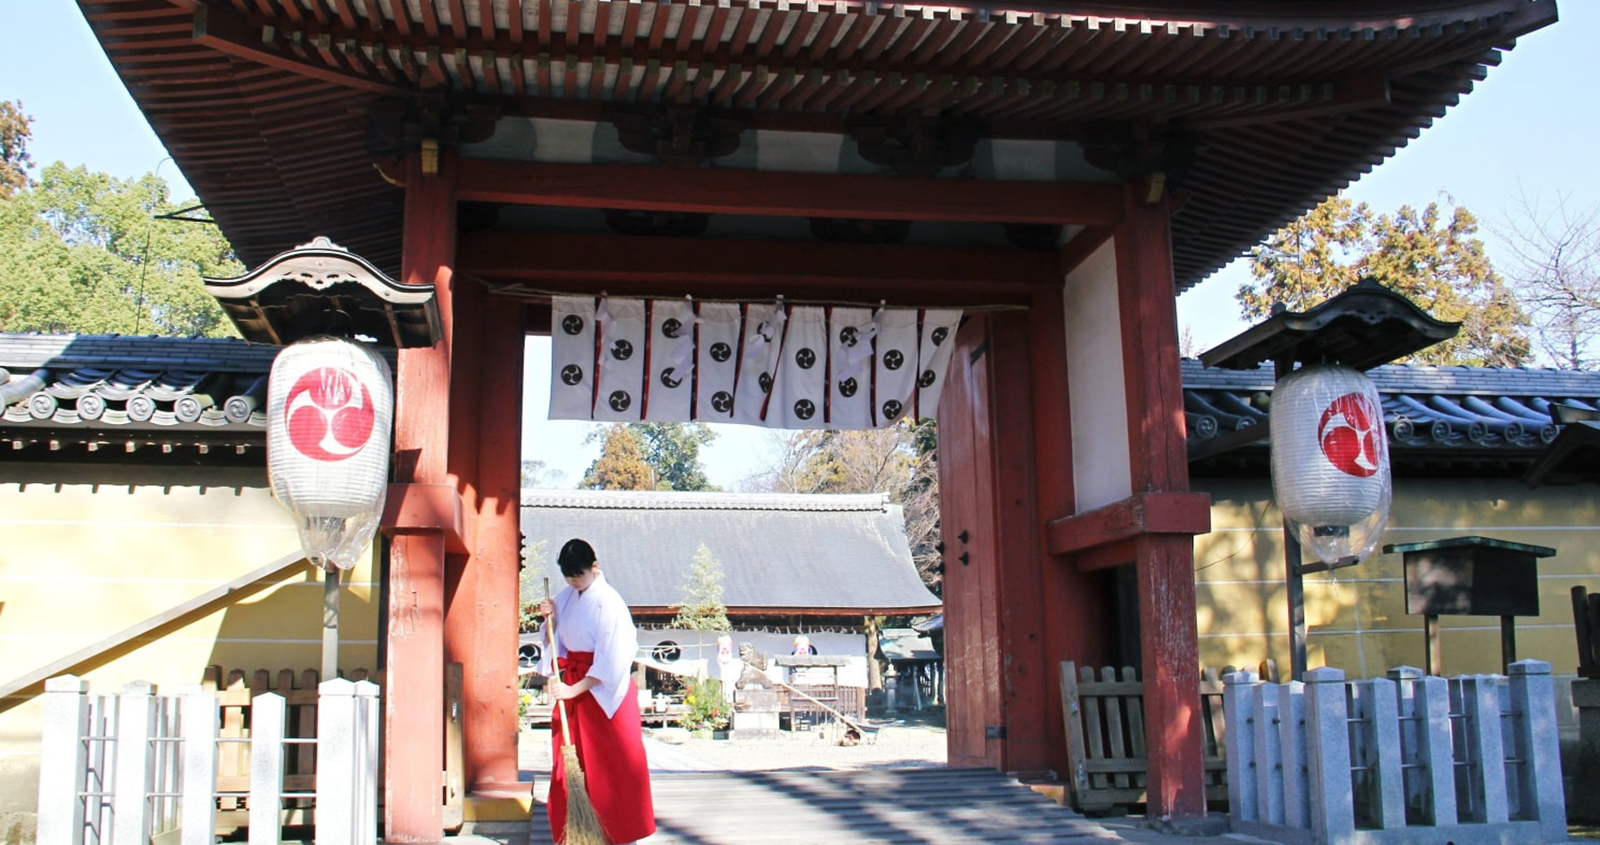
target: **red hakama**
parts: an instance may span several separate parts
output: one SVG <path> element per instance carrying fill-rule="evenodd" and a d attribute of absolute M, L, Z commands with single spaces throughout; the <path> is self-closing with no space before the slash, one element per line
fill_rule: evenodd
<path fill-rule="evenodd" d="M 647 760 L 642 741 L 641 719 L 637 699 L 637 688 L 630 677 L 627 692 L 613 717 L 608 718 L 596 698 L 588 692 L 566 701 L 552 713 L 553 769 L 547 809 L 554 843 L 564 842 L 567 798 L 561 711 L 565 707 L 569 729 L 586 782 L 587 792 L 609 843 L 628 843 L 645 838 L 656 831 Z M 563 684 L 575 684 L 586 676 L 594 659 L 593 652 L 570 652 L 559 660 Z"/>

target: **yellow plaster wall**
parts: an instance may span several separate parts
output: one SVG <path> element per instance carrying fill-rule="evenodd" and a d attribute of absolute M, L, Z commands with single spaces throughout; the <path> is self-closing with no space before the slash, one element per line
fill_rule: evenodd
<path fill-rule="evenodd" d="M 1464 478 L 1399 481 L 1392 516 L 1382 544 L 1422 542 L 1472 534 L 1555 548 L 1559 554 L 1539 561 L 1540 616 L 1516 618 L 1517 657 L 1549 661 L 1557 674 L 1574 672 L 1577 660 L 1569 591 L 1575 584 L 1600 592 L 1600 499 L 1592 486 L 1529 488 L 1515 481 Z M 1272 504 L 1269 482 L 1196 479 L 1191 486 L 1212 496 L 1212 533 L 1196 537 L 1195 556 L 1200 651 L 1203 665 L 1255 667 L 1262 658 L 1272 657 L 1286 673 L 1289 663 L 1288 618 L 1280 515 Z M 1357 566 L 1304 576 L 1308 667 L 1335 666 L 1353 676 L 1372 677 L 1398 665 L 1424 666 L 1423 618 L 1406 614 L 1402 556 L 1379 553 Z M 1440 619 L 1443 674 L 1500 672 L 1500 629 L 1498 617 L 1445 616 Z"/>
<path fill-rule="evenodd" d="M 300 543 L 289 514 L 271 496 L 263 468 L 164 468 L 0 463 L 0 677 L 8 682 L 116 634 L 233 579 L 298 551 Z M 322 575 L 304 564 L 205 613 L 153 632 L 73 672 L 89 680 L 91 692 L 114 692 L 131 680 L 147 680 L 166 690 L 201 682 L 206 667 L 318 669 L 321 661 Z M 35 808 L 42 703 L 32 693 L 0 701 L 0 817 L 23 828 L 29 841 Z M 378 590 L 371 566 L 364 563 L 341 576 L 340 669 L 377 668 Z"/>

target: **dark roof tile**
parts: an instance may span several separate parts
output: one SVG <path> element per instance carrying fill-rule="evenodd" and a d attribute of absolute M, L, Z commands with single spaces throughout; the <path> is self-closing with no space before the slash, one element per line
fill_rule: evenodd
<path fill-rule="evenodd" d="M 555 554 L 568 539 L 580 537 L 591 541 L 609 580 L 632 606 L 669 607 L 682 601 L 698 547 L 704 543 L 722 567 L 723 602 L 732 610 L 743 608 L 908 613 L 930 611 L 941 603 L 921 582 L 911 559 L 901 509 L 881 494 L 848 496 L 704 493 L 529 490 L 522 497 L 522 533 L 555 584 L 561 582 Z M 782 608 L 773 608 L 771 596 L 783 596 Z"/>

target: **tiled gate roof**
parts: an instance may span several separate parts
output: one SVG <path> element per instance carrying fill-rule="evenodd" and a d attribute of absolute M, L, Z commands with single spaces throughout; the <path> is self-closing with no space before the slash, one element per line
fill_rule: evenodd
<path fill-rule="evenodd" d="M 1416 462 L 1434 463 L 1491 458 L 1497 460 L 1532 461 L 1560 432 L 1549 411 L 1554 404 L 1586 409 L 1600 409 L 1600 373 L 1546 369 L 1445 367 L 1386 364 L 1369 371 L 1381 394 L 1393 455 L 1397 463 Z M 1235 430 L 1266 424 L 1273 377 L 1271 367 L 1245 371 L 1203 368 L 1197 360 L 1182 361 L 1186 421 L 1191 448 Z M 1264 439 L 1253 446 L 1209 460 L 1215 465 L 1259 461 L 1265 453 Z"/>

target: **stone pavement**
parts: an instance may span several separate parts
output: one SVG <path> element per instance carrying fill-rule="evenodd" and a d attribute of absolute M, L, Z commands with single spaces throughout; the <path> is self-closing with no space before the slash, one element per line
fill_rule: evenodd
<path fill-rule="evenodd" d="M 641 845 L 994 845 L 1105 845 L 1122 841 L 1136 845 L 1236 845 L 1251 838 L 1228 834 L 1220 816 L 1185 825 L 1194 836 L 1158 831 L 1138 817 L 1088 819 L 997 771 L 952 768 L 924 763 L 892 768 L 847 769 L 807 766 L 769 770 L 730 770 L 695 756 L 690 749 L 647 738 L 646 749 L 652 765 L 658 832 Z M 535 800 L 531 822 L 470 822 L 460 835 L 446 840 L 454 845 L 548 845 L 551 841 L 542 801 L 549 786 L 542 765 L 524 773 L 534 781 Z M 548 765 L 547 745 L 524 758 L 524 765 L 540 758 Z M 777 746 L 769 746 L 776 765 L 781 763 Z"/>

